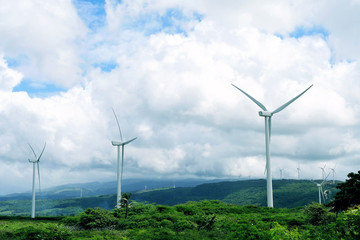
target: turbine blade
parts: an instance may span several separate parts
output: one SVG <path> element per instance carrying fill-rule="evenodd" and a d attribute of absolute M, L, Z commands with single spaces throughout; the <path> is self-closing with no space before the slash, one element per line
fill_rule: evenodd
<path fill-rule="evenodd" d="M 266 107 L 254 98 L 248 94 L 244 91 L 233 84 L 231 85 L 233 86 L 239 90 L 243 93 L 248 97 L 262 109 L 262 110 L 267 111 Z"/>
<path fill-rule="evenodd" d="M 264 171 L 264 176 L 266 174 L 267 170 L 267 163 L 266 163 Z"/>
<path fill-rule="evenodd" d="M 40 174 L 39 165 L 39 161 L 37 161 L 37 167 L 39 182 L 39 192 L 41 192 L 40 178 Z"/>
<path fill-rule="evenodd" d="M 36 160 L 37 158 L 36 153 L 35 152 L 31 145 L 28 143 L 28 144 L 32 151 L 35 157 Z"/>
<path fill-rule="evenodd" d="M 122 143 L 122 145 L 125 145 L 137 139 L 137 137 L 136 137 L 132 139 Z"/>
<path fill-rule="evenodd" d="M 44 151 L 46 146 L 46 142 L 45 142 L 44 146 L 40 155 L 38 159 L 37 160 L 39 161 Z"/>
<path fill-rule="evenodd" d="M 322 185 L 326 180 L 330 174 L 330 172 L 329 172 L 326 177 L 321 184 Z"/>
<path fill-rule="evenodd" d="M 322 188 L 323 187 L 319 187 L 321 188 L 321 195 L 323 199 L 323 203 L 325 203 L 325 199 L 324 192 Z"/>
<path fill-rule="evenodd" d="M 304 91 L 289 101 L 278 108 L 271 113 L 274 114 L 278 112 L 279 112 L 285 108 L 297 99 L 307 91 L 313 86 L 313 84 Z"/>
<path fill-rule="evenodd" d="M 114 114 L 118 127 L 120 136 L 121 142 L 123 141 L 121 130 L 119 122 L 116 114 L 113 108 L 112 109 L 112 110 Z"/>

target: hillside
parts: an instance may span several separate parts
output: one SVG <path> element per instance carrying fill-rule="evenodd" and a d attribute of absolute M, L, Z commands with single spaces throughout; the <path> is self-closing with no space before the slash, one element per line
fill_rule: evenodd
<path fill-rule="evenodd" d="M 259 180 L 233 181 L 203 184 L 190 188 L 180 188 L 143 192 L 134 194 L 133 199 L 139 202 L 148 201 L 146 202 L 169 205 L 173 205 L 189 201 L 210 200 L 221 200 L 225 202 L 240 205 L 245 205 L 266 206 L 266 180 L 260 179 Z M 274 180 L 273 184 L 274 206 L 278 208 L 289 208 L 307 205 L 312 202 L 318 202 L 318 188 L 314 183 L 307 180 Z M 323 186 L 324 191 L 327 190 L 328 194 L 327 203 L 332 198 L 336 191 L 335 185 L 331 183 L 328 183 Z"/>
<path fill-rule="evenodd" d="M 183 203 L 190 201 L 209 200 L 220 200 L 224 202 L 243 205 L 266 206 L 266 181 L 262 179 L 257 180 L 233 181 L 200 184 L 194 187 L 187 187 L 165 188 L 150 190 L 143 190 L 133 192 L 132 200 L 139 202 L 146 202 L 167 205 L 173 205 Z M 103 195 L 86 197 L 80 197 L 65 199 L 40 199 L 36 201 L 36 211 L 38 216 L 49 216 L 72 215 L 82 211 L 87 208 L 101 207 L 107 209 L 112 209 L 116 206 L 116 194 Z M 306 180 L 273 180 L 274 196 L 274 206 L 277 208 L 290 208 L 307 205 L 312 202 L 318 202 L 318 190 L 315 184 Z M 30 214 L 31 204 L 31 200 L 26 199 L 24 200 L 14 200 L 0 201 L 0 215 L 13 216 L 26 216 Z M 328 183 L 323 186 L 328 192 L 328 199 L 326 200 L 328 203 L 335 193 L 335 185 Z"/>

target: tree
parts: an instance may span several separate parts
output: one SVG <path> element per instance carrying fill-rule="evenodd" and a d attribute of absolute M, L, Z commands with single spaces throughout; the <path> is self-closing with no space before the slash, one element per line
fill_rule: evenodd
<path fill-rule="evenodd" d="M 347 210 L 350 207 L 352 207 L 360 204 L 360 172 L 359 170 L 357 174 L 352 172 L 348 174 L 348 179 L 343 183 L 337 184 L 336 188 L 340 190 L 334 197 L 334 199 L 329 205 L 334 208 L 332 210 L 336 212 Z"/>
<path fill-rule="evenodd" d="M 331 222 L 335 221 L 335 214 L 328 211 L 324 205 L 314 202 L 313 203 L 306 206 L 305 208 L 305 212 L 306 220 L 309 224 L 317 226 L 318 225 L 326 225 L 330 223 Z"/>
<path fill-rule="evenodd" d="M 125 207 L 125 219 L 127 218 L 128 212 L 128 208 L 131 207 L 130 203 L 130 199 L 132 195 L 132 193 L 126 194 L 128 193 L 123 193 L 121 198 L 120 205 L 121 208 Z"/>

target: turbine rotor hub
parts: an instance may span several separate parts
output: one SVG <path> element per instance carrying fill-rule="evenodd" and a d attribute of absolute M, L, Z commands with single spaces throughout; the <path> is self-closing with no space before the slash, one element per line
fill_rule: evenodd
<path fill-rule="evenodd" d="M 272 115 L 273 114 L 269 111 L 259 111 L 259 116 L 267 117 L 271 117 Z"/>

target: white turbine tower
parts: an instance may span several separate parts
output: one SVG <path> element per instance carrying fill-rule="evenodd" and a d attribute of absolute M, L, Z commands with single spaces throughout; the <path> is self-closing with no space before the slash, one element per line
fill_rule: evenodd
<path fill-rule="evenodd" d="M 239 90 L 248 97 L 264 111 L 259 111 L 259 116 L 264 117 L 265 119 L 265 137 L 266 157 L 266 161 L 267 183 L 267 203 L 268 207 L 273 207 L 273 201 L 272 180 L 271 171 L 270 154 L 270 150 L 271 128 L 271 118 L 274 114 L 279 112 L 281 111 L 293 102 L 311 88 L 313 85 L 309 87 L 304 91 L 292 99 L 275 110 L 271 112 L 266 109 L 266 107 L 254 98 L 233 84 L 232 85 Z"/>
<path fill-rule="evenodd" d="M 117 146 L 117 203 L 116 207 L 119 208 L 120 208 L 121 197 L 121 193 L 122 177 L 123 173 L 124 155 L 124 149 L 125 145 L 135 140 L 137 137 L 127 141 L 124 141 L 122 135 L 120 125 L 114 109 L 112 109 L 116 120 L 119 131 L 120 139 L 120 141 L 112 141 L 112 145 L 115 146 Z M 120 165 L 120 146 L 122 147 L 122 151 L 121 166 Z"/>
<path fill-rule="evenodd" d="M 37 169 L 39 182 L 39 191 L 41 191 L 40 183 L 40 179 L 39 162 L 41 157 L 45 149 L 46 145 L 46 143 L 45 143 L 43 148 L 38 158 L 34 150 L 30 144 L 28 144 L 32 151 L 35 157 L 35 159 L 31 160 L 32 159 L 28 159 L 30 163 L 33 163 L 33 174 L 32 191 L 32 203 L 31 218 L 35 218 L 35 178 L 36 166 L 34 165 L 37 165 Z"/>
<path fill-rule="evenodd" d="M 325 199 L 324 192 L 322 188 L 322 186 L 325 182 L 330 173 L 326 176 L 326 177 L 320 184 L 313 181 L 310 181 L 317 185 L 318 189 L 319 199 L 319 204 L 323 204 L 322 203 L 321 199 L 323 199 L 323 203 L 325 203 Z"/>

